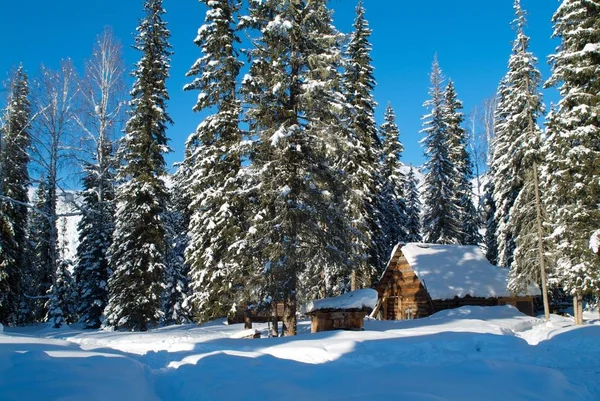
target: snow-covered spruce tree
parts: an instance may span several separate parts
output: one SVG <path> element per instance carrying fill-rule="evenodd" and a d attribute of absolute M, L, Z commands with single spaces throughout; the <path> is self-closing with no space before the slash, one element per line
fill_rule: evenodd
<path fill-rule="evenodd" d="M 421 229 L 421 207 L 420 194 L 418 188 L 418 183 L 412 165 L 406 178 L 405 188 L 404 192 L 406 201 L 406 231 L 407 235 L 406 240 L 408 242 L 422 242 Z"/>
<path fill-rule="evenodd" d="M 473 177 L 471 157 L 468 151 L 468 133 L 462 126 L 464 120 L 464 116 L 462 112 L 462 102 L 458 100 L 456 91 L 453 83 L 450 79 L 444 92 L 445 99 L 444 120 L 446 127 L 446 133 L 448 140 L 449 155 L 451 163 L 455 166 L 455 174 L 452 185 L 454 189 L 455 202 L 458 207 L 459 212 L 458 221 L 460 224 L 460 236 L 457 243 L 464 245 L 476 245 L 482 241 L 481 235 L 479 233 L 479 220 L 475 206 L 472 201 L 473 191 L 471 180 Z"/>
<path fill-rule="evenodd" d="M 540 282 L 540 264 L 538 243 L 537 216 L 533 176 L 534 163 L 540 163 L 539 150 L 541 131 L 536 122 L 545 110 L 539 90 L 541 76 L 536 66 L 537 60 L 528 49 L 530 39 L 524 34 L 525 17 L 520 5 L 520 0 L 516 0 L 514 6 L 516 14 L 515 24 L 517 33 L 504 82 L 499 108 L 502 113 L 502 119 L 498 121 L 492 169 L 494 173 L 494 200 L 498 206 L 498 217 L 500 264 L 510 268 L 508 288 L 516 292 L 522 291 L 530 284 Z M 503 241 L 509 237 L 514 244 L 513 256 L 509 254 L 511 247 Z"/>
<path fill-rule="evenodd" d="M 190 323 L 192 316 L 191 307 L 189 303 L 189 266 L 185 260 L 185 251 L 189 244 L 188 228 L 190 219 L 188 210 L 189 202 L 184 192 L 181 167 L 172 177 L 172 185 L 169 189 L 170 200 L 165 218 L 167 250 L 166 259 L 165 286 L 162 300 L 164 313 L 163 322 L 167 324 L 179 324 Z"/>
<path fill-rule="evenodd" d="M 57 270 L 54 274 L 55 278 L 51 287 L 48 291 L 46 303 L 45 307 L 47 311 L 45 321 L 51 324 L 53 328 L 59 328 L 64 324 L 69 324 L 74 322 L 76 318 L 76 300 L 77 292 L 75 282 L 72 277 L 70 271 L 72 267 L 68 260 L 61 258 L 57 264 Z"/>
<path fill-rule="evenodd" d="M 456 202 L 455 187 L 454 179 L 457 175 L 457 169 L 453 162 L 448 135 L 448 125 L 445 119 L 447 115 L 443 84 L 444 79 L 436 57 L 433 63 L 430 78 L 431 84 L 430 93 L 431 99 L 425 102 L 424 106 L 430 109 L 430 114 L 423 116 L 424 122 L 422 132 L 427 135 L 422 141 L 425 147 L 425 155 L 427 159 L 424 167 L 426 171 L 425 178 L 423 229 L 425 242 L 444 244 L 459 244 L 462 237 L 460 215 L 460 210 Z"/>
<path fill-rule="evenodd" d="M 0 128 L 0 202 L 0 322 L 5 325 L 11 326 L 19 323 L 19 310 L 23 299 L 22 278 L 28 266 L 26 258 L 28 246 L 26 233 L 28 216 L 28 188 L 30 181 L 28 170 L 29 156 L 27 150 L 30 143 L 30 134 L 29 130 L 31 114 L 30 110 L 28 77 L 21 66 L 12 78 L 4 118 L 4 126 Z"/>
<path fill-rule="evenodd" d="M 105 30 L 98 38 L 91 58 L 86 64 L 86 75 L 80 84 L 81 110 L 76 118 L 79 125 L 85 134 L 86 150 L 90 155 L 89 160 L 83 163 L 84 176 L 83 181 L 83 214 L 78 226 L 79 240 L 77 251 L 77 262 L 74 270 L 74 274 L 79 294 L 79 302 L 77 309 L 85 328 L 99 328 L 102 323 L 102 316 L 108 300 L 108 280 L 109 276 L 108 253 L 114 227 L 114 217 L 115 177 L 117 162 L 114 153 L 116 134 L 122 122 L 124 98 L 124 71 L 120 45 L 109 30 Z"/>
<path fill-rule="evenodd" d="M 52 199 L 52 188 L 47 179 L 43 176 L 39 183 L 34 201 L 34 207 L 29 216 L 28 229 L 28 238 L 31 244 L 30 254 L 28 257 L 30 265 L 24 281 L 23 291 L 28 298 L 27 302 L 31 315 L 24 318 L 25 321 L 43 321 L 46 315 L 45 298 L 53 283 L 53 278 L 55 271 L 52 270 L 55 265 L 52 261 L 52 248 L 57 248 L 57 243 L 52 244 L 51 241 L 57 241 L 57 235 L 48 236 L 48 233 L 56 230 L 50 219 L 52 209 L 55 208 Z"/>
<path fill-rule="evenodd" d="M 380 126 L 380 135 L 382 140 L 383 152 L 383 157 L 381 161 L 380 174 L 382 182 L 380 194 L 382 208 L 382 230 L 385 241 L 384 254 L 390 256 L 394 246 L 399 242 L 407 241 L 407 210 L 405 198 L 406 178 L 405 174 L 401 171 L 402 165 L 400 158 L 404 148 L 399 139 L 399 131 L 396 121 L 396 117 L 391 105 L 388 105 L 384 117 L 385 122 Z"/>
<path fill-rule="evenodd" d="M 243 260 L 245 253 L 241 247 L 246 225 L 245 210 L 248 200 L 243 194 L 245 184 L 242 173 L 242 158 L 247 151 L 239 124 L 242 105 L 237 95 L 236 81 L 242 64 L 238 59 L 236 46 L 240 41 L 235 30 L 235 18 L 240 5 L 237 0 L 201 1 L 208 6 L 204 24 L 199 30 L 195 42 L 202 49 L 202 57 L 195 62 L 188 73 L 187 77 L 195 77 L 193 82 L 185 86 L 185 90 L 196 90 L 200 92 L 194 111 L 212 110 L 212 114 L 205 118 L 188 140 L 186 146 L 186 157 L 182 167 L 188 171 L 184 189 L 190 202 L 189 244 L 186 253 L 186 261 L 191 268 L 191 301 L 197 320 L 204 321 L 226 315 L 234 301 L 234 290 L 245 270 Z"/>
<path fill-rule="evenodd" d="M 514 238 L 509 222 L 509 214 L 518 193 L 517 177 L 512 175 L 509 153 L 510 137 L 509 132 L 505 128 L 510 105 L 507 100 L 509 92 L 507 77 L 505 76 L 501 81 L 497 90 L 497 96 L 498 102 L 494 117 L 494 127 L 495 135 L 493 141 L 493 155 L 490 167 L 490 180 L 494 183 L 492 196 L 496 207 L 495 219 L 497 244 L 497 264 L 506 267 L 512 265 L 515 245 Z"/>
<path fill-rule="evenodd" d="M 482 199 L 482 207 L 485 214 L 486 229 L 484 241 L 486 248 L 486 256 L 489 262 L 494 265 L 498 264 L 498 247 L 497 230 L 496 209 L 496 205 L 493 198 L 494 187 L 493 176 L 493 172 L 490 170 L 488 180 L 484 187 L 484 195 Z"/>
<path fill-rule="evenodd" d="M 79 294 L 78 312 L 80 316 L 80 322 L 85 324 L 85 328 L 99 328 L 102 322 L 102 316 L 108 300 L 108 281 L 110 274 L 108 263 L 108 253 L 114 228 L 114 176 L 110 170 L 98 170 L 101 163 L 95 164 L 90 163 L 85 170 L 85 176 L 83 180 L 83 215 L 78 225 L 79 237 L 79 244 L 77 248 L 77 263 L 74 272 Z M 100 150 L 101 160 L 112 160 L 112 145 L 108 142 Z M 104 166 L 109 169 L 114 167 Z"/>
<path fill-rule="evenodd" d="M 262 294 L 270 300 L 284 303 L 284 335 L 296 334 L 296 312 L 300 275 L 311 267 L 344 264 L 348 255 L 345 240 L 348 236 L 340 199 L 344 189 L 338 175 L 327 159 L 337 144 L 340 129 L 337 117 L 343 106 L 344 96 L 336 89 L 339 82 L 336 65 L 340 57 L 338 45 L 339 35 L 332 26 L 331 12 L 327 9 L 325 0 L 308 2 L 285 0 L 254 1 L 250 2 L 249 15 L 243 20 L 245 25 L 260 32 L 251 51 L 252 63 L 242 87 L 249 108 L 246 114 L 252 136 L 257 138 L 252 154 L 253 169 L 257 172 L 260 189 L 258 196 L 258 211 L 251 221 L 249 245 L 253 256 L 258 261 L 254 274 L 265 277 L 267 284 Z"/>
<path fill-rule="evenodd" d="M 556 244 L 557 267 L 565 291 L 573 296 L 576 304 L 576 323 L 583 323 L 581 312 L 581 299 L 584 294 L 598 292 L 600 285 L 600 266 L 598 258 L 588 247 L 590 237 L 600 226 L 600 209 L 598 205 L 600 190 L 600 81 L 597 76 L 600 65 L 600 3 L 596 1 L 578 0 L 564 0 L 554 15 L 554 36 L 560 38 L 561 44 L 556 53 L 550 57 L 552 75 L 547 85 L 558 86 L 561 97 L 555 116 L 549 118 L 548 135 L 548 171 L 544 178 L 547 183 L 546 204 L 549 209 L 550 222 L 554 231 L 552 236 Z"/>
<path fill-rule="evenodd" d="M 109 280 L 109 300 L 105 312 L 106 318 L 105 325 L 119 329 L 144 331 L 158 323 L 162 317 L 161 302 L 163 293 L 166 249 L 164 219 L 168 194 L 162 177 L 166 172 L 164 153 L 168 151 L 166 131 L 166 125 L 172 121 L 166 112 L 167 93 L 166 82 L 168 76 L 170 49 L 168 41 L 170 34 L 162 17 L 165 12 L 162 6 L 162 0 L 146 0 L 144 4 L 145 15 L 137 29 L 136 49 L 143 54 L 133 74 L 136 79 L 132 92 L 130 118 L 126 125 L 126 134 L 122 144 L 122 157 L 124 164 L 119 170 L 118 176 L 125 182 L 117 188 L 116 197 L 115 227 L 112 244 L 109 250 L 109 266 L 113 272 Z"/>
<path fill-rule="evenodd" d="M 383 204 L 377 195 L 379 190 L 378 162 L 381 156 L 381 144 L 379 140 L 374 115 L 374 111 L 377 105 L 372 94 L 376 83 L 373 74 L 370 39 L 371 31 L 365 16 L 365 10 L 361 0 L 359 0 L 350 40 L 344 58 L 343 90 L 346 96 L 347 103 L 350 107 L 350 121 L 347 140 L 348 145 L 339 163 L 339 169 L 344 172 L 349 190 L 346 199 L 346 210 L 353 229 L 352 242 L 355 248 L 354 253 L 352 284 L 353 289 L 370 286 L 377 273 L 383 270 L 389 257 L 386 253 L 388 249 L 386 236 L 381 227 L 383 217 L 382 212 Z"/>

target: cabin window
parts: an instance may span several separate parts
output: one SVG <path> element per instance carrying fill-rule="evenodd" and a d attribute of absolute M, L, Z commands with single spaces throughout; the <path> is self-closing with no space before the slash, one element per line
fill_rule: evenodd
<path fill-rule="evenodd" d="M 412 308 L 406 308 L 404 312 L 406 321 L 407 320 L 411 320 L 415 317 L 413 317 L 413 312 Z"/>

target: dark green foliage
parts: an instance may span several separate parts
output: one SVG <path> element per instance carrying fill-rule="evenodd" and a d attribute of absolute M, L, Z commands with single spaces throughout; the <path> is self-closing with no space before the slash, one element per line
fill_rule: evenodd
<path fill-rule="evenodd" d="M 399 139 L 399 130 L 396 124 L 396 117 L 391 105 L 388 105 L 384 117 L 385 121 L 380 128 L 380 134 L 383 146 L 382 151 L 383 156 L 380 169 L 381 188 L 380 195 L 380 201 L 382 212 L 382 231 L 384 235 L 384 245 L 382 258 L 385 254 L 389 258 L 394 247 L 397 243 L 406 241 L 408 236 L 407 231 L 407 210 L 405 190 L 407 184 L 405 175 L 402 171 L 401 155 L 404 149 Z"/>
<path fill-rule="evenodd" d="M 284 303 L 285 334 L 296 334 L 295 315 L 302 273 L 315 269 L 309 276 L 311 280 L 328 275 L 331 267 L 346 264 L 346 223 L 339 202 L 344 189 L 338 174 L 328 162 L 328 158 L 337 148 L 339 127 L 338 113 L 343 107 L 336 64 L 339 60 L 339 36 L 331 26 L 331 14 L 323 1 L 267 1 L 251 3 L 250 15 L 244 19 L 244 25 L 261 31 L 261 36 L 255 40 L 256 47 L 251 50 L 252 63 L 242 88 L 249 108 L 246 114 L 252 136 L 257 139 L 252 154 L 253 169 L 259 182 L 256 213 L 251 219 L 249 246 L 254 262 L 251 276 L 262 283 L 262 290 L 255 292 L 255 299 Z"/>
<path fill-rule="evenodd" d="M 423 117 L 425 121 L 423 131 L 426 135 L 423 142 L 427 159 L 425 166 L 426 173 L 425 178 L 423 227 L 424 241 L 429 243 L 450 244 L 460 244 L 462 224 L 459 219 L 460 211 L 456 201 L 456 185 L 457 169 L 451 154 L 446 107 L 445 97 L 442 86 L 443 82 L 443 77 L 436 57 L 433 63 L 431 76 L 430 100 L 424 103 L 430 110 L 430 114 Z"/>
<path fill-rule="evenodd" d="M 407 217 L 406 224 L 406 231 L 407 233 L 406 242 L 422 242 L 421 229 L 421 223 L 420 219 L 421 207 L 420 196 L 418 188 L 418 183 L 414 173 L 414 169 L 411 167 L 407 176 L 404 193 L 406 197 L 406 213 Z"/>
<path fill-rule="evenodd" d="M 471 181 L 473 177 L 471 157 L 468 151 L 468 135 L 466 131 L 462 126 L 464 119 L 462 111 L 462 103 L 457 97 L 453 82 L 449 81 L 445 91 L 445 121 L 448 139 L 450 159 L 455 168 L 455 176 L 453 179 L 453 185 L 455 200 L 459 212 L 458 221 L 460 225 L 460 233 L 457 243 L 464 245 L 476 245 L 483 241 L 479 232 L 479 221 L 476 209 L 472 201 L 473 191 Z"/>
<path fill-rule="evenodd" d="M 194 111 L 214 110 L 198 127 L 196 132 L 189 137 L 186 146 L 186 157 L 179 172 L 182 188 L 189 203 L 189 243 L 186 255 L 186 262 L 190 267 L 191 302 L 196 317 L 202 321 L 225 316 L 240 294 L 236 291 L 240 287 L 232 284 L 244 282 L 246 253 L 244 240 L 248 226 L 248 196 L 244 191 L 247 186 L 246 177 L 242 168 L 242 159 L 248 151 L 239 126 L 241 107 L 237 94 L 236 81 L 242 64 L 237 57 L 236 44 L 240 41 L 234 27 L 239 5 L 237 1 L 227 0 L 203 1 L 208 7 L 204 25 L 200 30 L 195 42 L 202 50 L 203 56 L 194 63 L 187 75 L 194 78 L 193 82 L 185 86 L 185 90 L 201 91 Z"/>
<path fill-rule="evenodd" d="M 166 251 L 164 219 L 168 195 L 162 177 L 166 172 L 164 153 L 168 151 L 166 125 L 172 121 L 166 112 L 167 93 L 166 82 L 168 75 L 170 48 L 168 41 L 170 35 L 163 20 L 162 0 L 147 0 L 144 7 L 146 14 L 139 24 L 135 48 L 143 54 L 133 74 L 136 79 L 133 87 L 130 118 L 126 126 L 126 135 L 122 143 L 124 165 L 119 169 L 119 177 L 125 182 L 117 189 L 116 196 L 115 230 L 113 236 L 116 240 L 111 244 L 109 265 L 113 273 L 109 281 L 109 302 L 105 311 L 106 325 L 120 329 L 144 331 L 158 323 L 162 316 L 161 308 L 164 280 Z"/>
<path fill-rule="evenodd" d="M 19 323 L 19 311 L 22 301 L 22 283 L 27 265 L 26 253 L 28 246 L 26 235 L 28 212 L 28 188 L 30 181 L 28 171 L 29 156 L 27 150 L 30 143 L 30 111 L 28 79 L 26 74 L 21 66 L 17 71 L 11 82 L 7 105 L 4 115 L 4 126 L 0 128 L 0 201 L 0 322 L 6 325 L 14 325 Z"/>

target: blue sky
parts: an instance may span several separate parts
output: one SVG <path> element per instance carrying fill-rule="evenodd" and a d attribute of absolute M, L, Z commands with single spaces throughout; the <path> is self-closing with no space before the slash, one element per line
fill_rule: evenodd
<path fill-rule="evenodd" d="M 498 82 L 505 73 L 514 33 L 509 25 L 513 18 L 512 0 L 462 0 L 450 1 L 364 0 L 371 29 L 376 83 L 375 97 L 379 105 L 376 118 L 381 123 L 386 104 L 390 102 L 395 109 L 405 149 L 403 162 L 418 165 L 423 163 L 423 152 L 419 144 L 422 115 L 427 112 L 422 106 L 427 97 L 431 62 L 436 51 L 444 74 L 453 79 L 460 99 L 465 103 L 465 114 L 484 99 L 494 94 Z M 3 19 L 0 25 L 0 77 L 5 80 L 10 70 L 22 62 L 32 77 L 36 77 L 40 63 L 55 68 L 63 58 L 71 58 L 80 72 L 84 61 L 90 54 L 96 37 L 106 25 L 111 27 L 124 46 L 127 66 L 131 70 L 139 55 L 132 49 L 133 33 L 142 14 L 142 0 L 7 0 L 2 6 Z M 197 94 L 182 91 L 183 84 L 189 82 L 185 74 L 201 52 L 193 43 L 198 28 L 204 21 L 204 6 L 194 0 L 165 0 L 166 16 L 172 35 L 171 43 L 174 50 L 169 88 L 171 99 L 168 109 L 175 123 L 169 130 L 173 151 L 167 158 L 169 165 L 182 159 L 184 141 L 200 122 L 203 116 L 192 111 Z M 545 80 L 550 70 L 546 60 L 559 43 L 550 38 L 552 33 L 551 17 L 559 4 L 559 0 L 522 0 L 522 5 L 528 12 L 528 34 L 532 37 L 531 48 L 540 61 L 539 66 Z M 335 25 L 341 32 L 351 32 L 356 0 L 330 0 L 330 6 L 335 12 Z M 546 103 L 557 100 L 556 90 L 544 90 Z"/>

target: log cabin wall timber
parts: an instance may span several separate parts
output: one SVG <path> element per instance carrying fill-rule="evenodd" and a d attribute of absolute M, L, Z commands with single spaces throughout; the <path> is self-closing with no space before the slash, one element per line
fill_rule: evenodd
<path fill-rule="evenodd" d="M 393 256 L 387 269 L 384 275 L 377 286 L 377 291 L 382 302 L 380 310 L 382 320 L 401 320 L 417 318 L 429 316 L 433 313 L 432 302 L 426 289 L 421 281 L 410 266 L 400 250 L 398 250 Z"/>

